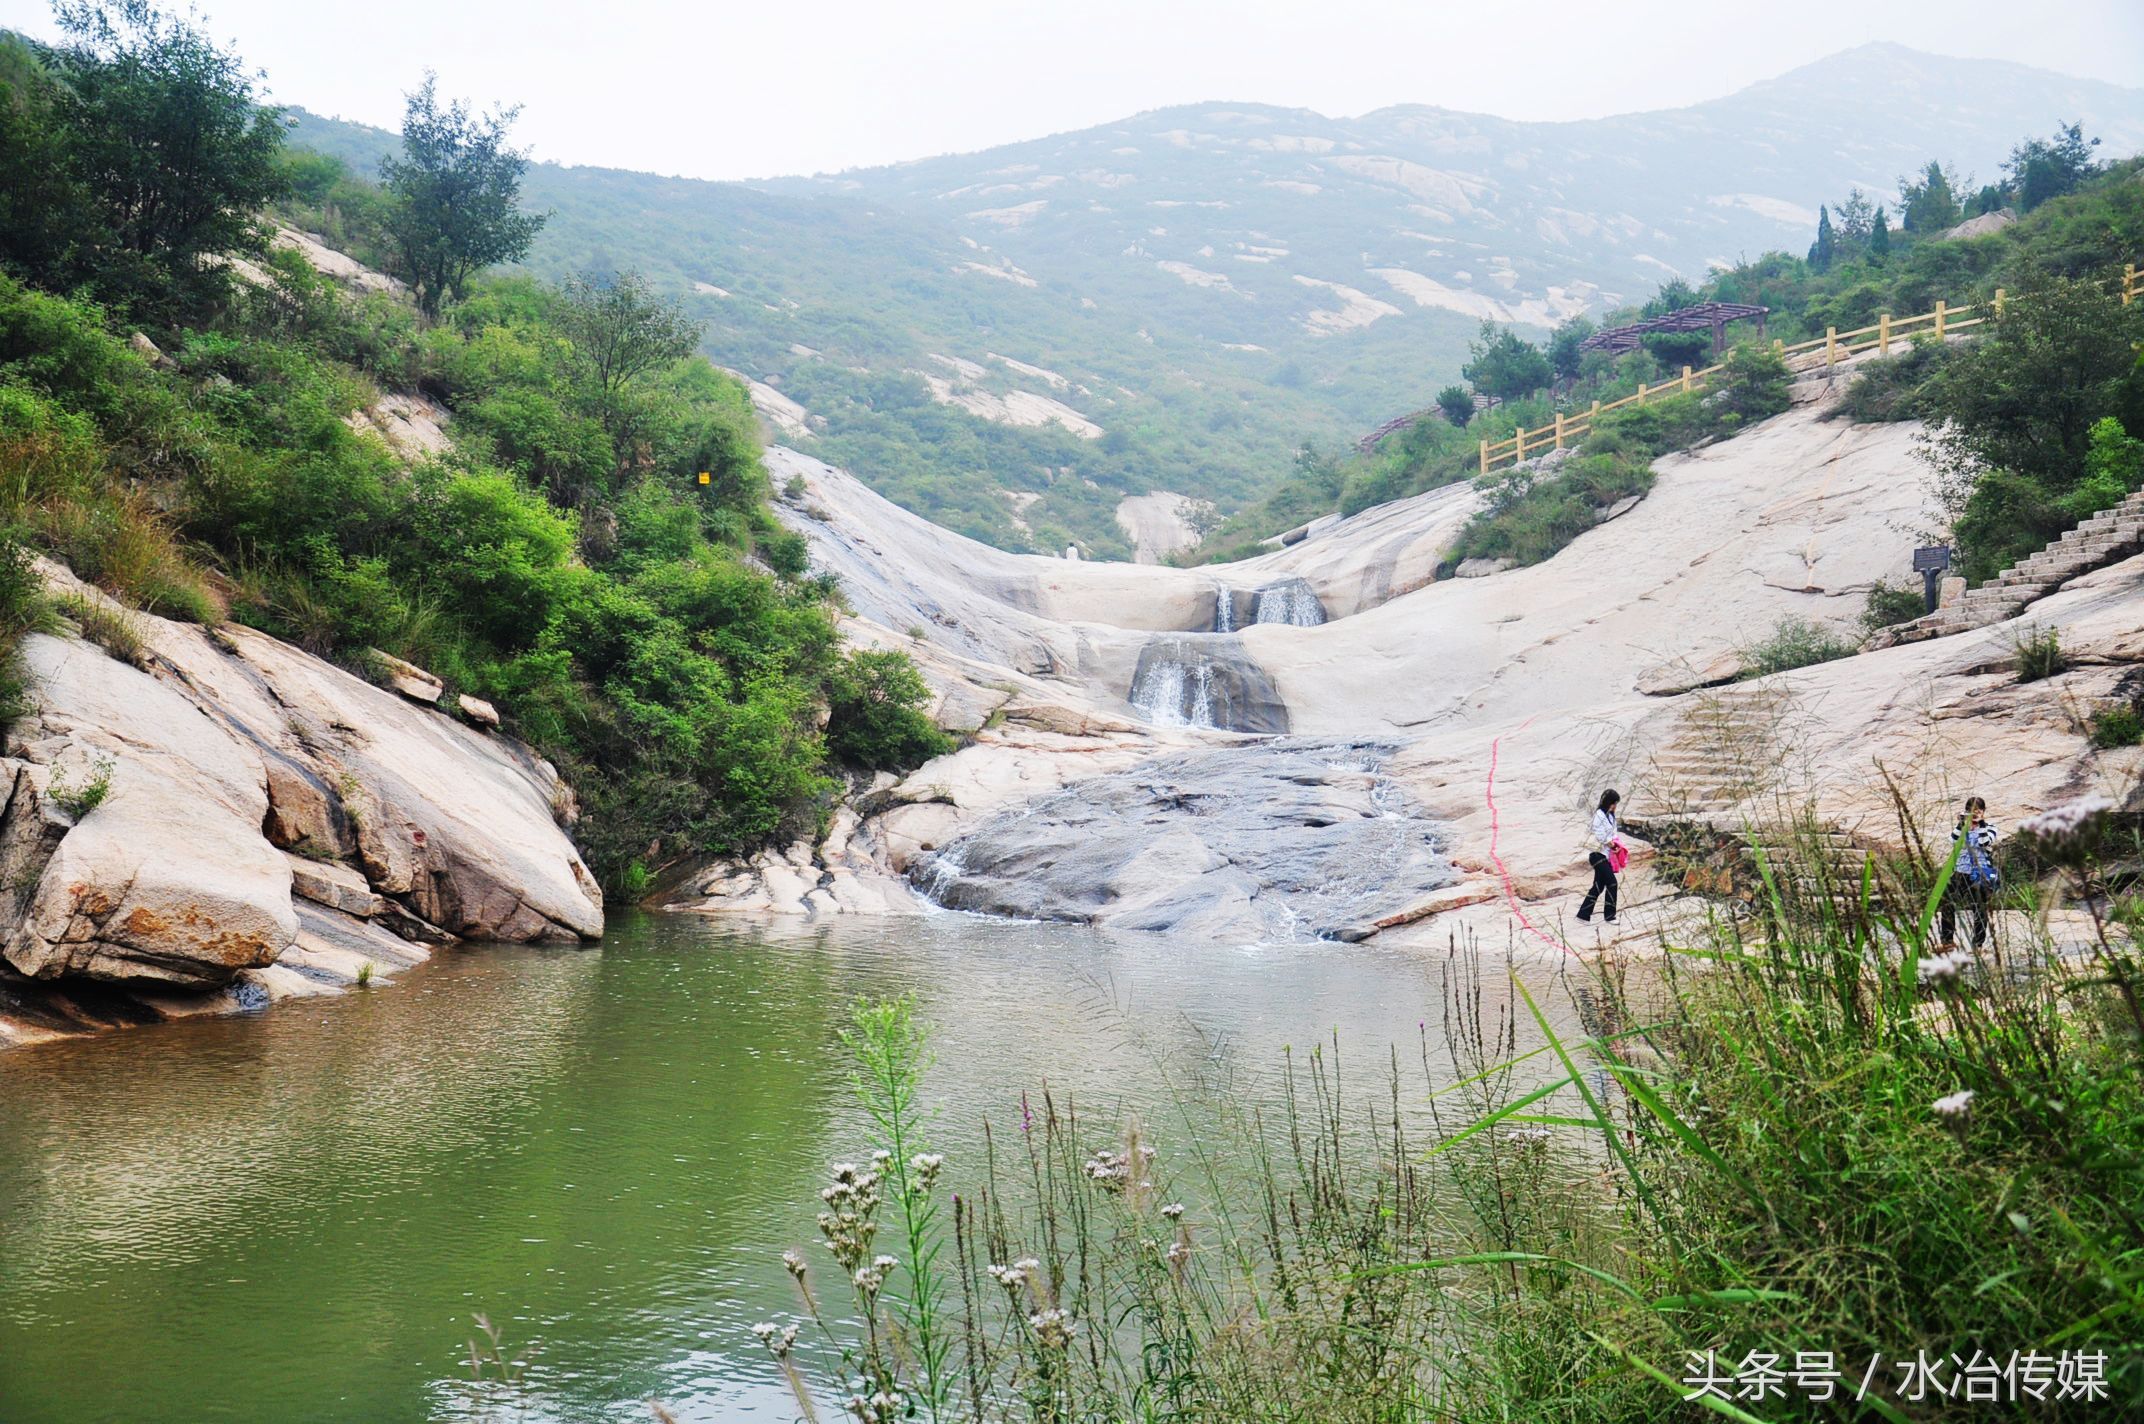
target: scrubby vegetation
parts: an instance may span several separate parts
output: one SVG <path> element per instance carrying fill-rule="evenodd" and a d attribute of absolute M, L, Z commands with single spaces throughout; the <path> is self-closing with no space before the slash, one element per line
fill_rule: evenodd
<path fill-rule="evenodd" d="M 1726 1418 L 1919 1417 L 2035 1400 L 2120 1414 L 2144 1407 L 2138 1203 L 2144 1201 L 2144 1031 L 2134 939 L 2144 904 L 2115 888 L 2135 829 L 2083 804 L 2022 827 L 1995 940 L 1979 958 L 1936 944 L 1935 919 L 1955 867 L 1909 855 L 1843 883 L 1816 852 L 1765 869 L 1767 891 L 1747 918 L 1723 918 L 1676 948 L 1657 978 L 1589 964 L 1571 985 L 1584 1036 L 1558 1031 L 1547 991 L 1514 976 L 1504 1013 L 1467 988 L 1447 998 L 1442 1024 L 1451 1057 L 1343 1069 L 1338 1043 L 1289 1059 L 1277 1108 L 1240 1117 L 1251 1160 L 1246 1180 L 1141 1123 L 1092 1119 L 1044 1095 L 984 1161 L 942 1160 L 925 1139 L 923 1032 L 907 1002 L 859 1006 L 847 1038 L 872 1132 L 860 1164 L 835 1167 L 820 1223 L 833 1266 L 792 1251 L 797 1317 L 755 1327 L 806 1417 L 1005 1419 L 1648 1421 L 1704 1410 Z M 2061 953 L 2026 908 L 2057 886 L 2091 908 L 2097 930 L 2083 959 Z M 1461 956 L 1461 985 L 1488 967 Z"/>
<path fill-rule="evenodd" d="M 1809 666 L 1850 656 L 1857 650 L 1856 644 L 1827 625 L 1789 615 L 1781 619 L 1767 635 L 1739 650 L 1745 668 L 1744 677 L 1758 677 Z"/>
<path fill-rule="evenodd" d="M 141 113 L 246 152 L 223 167 L 207 161 L 192 198 L 220 215 L 175 237 L 141 235 L 137 261 L 84 288 L 72 276 L 107 269 L 121 200 L 84 179 L 71 212 L 8 206 L 0 239 L 0 519 L 133 608 L 209 623 L 230 615 L 360 669 L 373 648 L 428 666 L 454 689 L 486 697 L 577 784 L 588 814 L 579 830 L 590 861 L 614 885 L 636 860 L 732 849 L 812 827 L 843 766 L 902 766 L 948 745 L 918 711 L 926 690 L 900 654 L 844 654 L 831 621 L 832 587 L 807 575 L 803 545 L 772 518 L 751 408 L 739 383 L 691 355 L 691 325 L 628 274 L 596 273 L 566 287 L 477 275 L 498 236 L 442 233 L 422 247 L 418 180 L 378 196 L 405 238 L 434 261 L 423 306 L 386 292 L 354 297 L 269 241 L 254 204 L 302 196 L 309 165 L 282 150 L 273 112 L 258 110 L 243 65 L 183 21 L 131 4 L 61 7 L 76 43 L 53 51 L 12 50 L 0 112 L 35 129 L 55 173 L 87 173 Z M 426 89 L 404 175 L 483 159 L 496 197 L 504 127 L 476 134 L 459 105 L 442 112 Z M 357 426 L 382 392 L 421 392 L 452 412 L 453 446 L 435 453 L 400 451 Z M 134 103 L 99 108 L 83 96 L 110 92 L 115 69 L 140 90 Z M 199 122 L 243 108 L 261 122 Z M 259 274 L 232 278 L 231 254 Z"/>
<path fill-rule="evenodd" d="M 2021 142 L 2000 181 L 1963 200 L 1947 187 L 1956 179 L 1934 164 L 1901 183 L 1905 228 L 1878 227 L 1879 205 L 1862 193 L 1824 212 L 1817 242 L 1806 257 L 1775 252 L 1718 273 L 1700 287 L 1672 281 L 1640 309 L 1603 315 L 1606 326 L 1709 300 L 1766 305 L 1768 337 L 1787 344 L 1930 310 L 1937 299 L 1992 317 L 1995 289 L 2005 289 L 2004 313 L 1967 342 L 1910 341 L 1895 357 L 1863 360 L 1838 412 L 1851 420 L 1927 420 L 1936 430 L 1929 451 L 1964 575 L 1981 581 L 2144 482 L 2144 389 L 2136 348 L 2144 338 L 2144 301 L 2123 306 L 2117 288 L 2122 267 L 2144 253 L 2144 160 L 2097 166 L 2090 142 L 2067 126 L 2052 139 Z M 1475 390 L 1498 402 L 1461 427 L 1434 410 L 1366 455 L 1306 454 L 1294 477 L 1263 502 L 1225 521 L 1192 556 L 1201 561 L 1245 557 L 1266 537 L 1331 511 L 1347 513 L 1475 476 L 1478 442 L 1505 440 L 1518 425 L 1536 431 L 1598 399 L 1612 401 L 1704 360 L 1703 335 L 1654 334 L 1621 358 L 1577 350 L 1594 323 L 1577 317 L 1537 349 L 1510 332 L 1487 327 L 1473 347 Z M 1582 530 L 1590 503 L 1640 491 L 1640 477 L 1592 463 L 1583 474 L 1496 471 L 1485 482 L 1502 535 L 1471 529 L 1462 554 L 1528 558 Z M 1949 239 L 1941 215 L 1964 206 L 1990 212 L 2008 205 L 2025 211 L 2016 223 L 1980 237 Z"/>

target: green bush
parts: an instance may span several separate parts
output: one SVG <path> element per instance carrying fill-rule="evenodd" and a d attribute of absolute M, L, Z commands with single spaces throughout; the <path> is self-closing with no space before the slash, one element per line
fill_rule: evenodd
<path fill-rule="evenodd" d="M 1923 616 L 1926 611 L 1926 596 L 1922 589 L 1909 583 L 1896 585 L 1880 578 L 1870 586 L 1859 622 L 1864 635 L 1872 634 L 1881 629 L 1909 622 Z"/>
<path fill-rule="evenodd" d="M 2110 749 L 2136 745 L 2144 741 L 2144 715 L 2134 703 L 2119 703 L 2095 710 L 2089 723 L 2089 741 L 2097 748 Z"/>
<path fill-rule="evenodd" d="M 1827 625 L 1792 616 L 1782 617 L 1767 636 L 1739 650 L 1745 666 L 1744 677 L 1757 677 L 1813 665 L 1850 656 L 1858 650 L 1854 643 L 1840 636 Z"/>
<path fill-rule="evenodd" d="M 1856 424 L 1893 422 L 1928 418 L 1933 412 L 1930 387 L 1940 376 L 1957 347 L 1928 338 L 1916 339 L 1903 354 L 1858 362 L 1856 373 L 1843 399 L 1825 418 L 1845 418 Z"/>
<path fill-rule="evenodd" d="M 866 768 L 909 768 L 953 749 L 953 742 L 920 710 L 929 704 L 931 692 L 912 662 L 900 652 L 860 650 L 844 659 L 828 682 L 830 718 L 827 730 L 828 749 L 843 761 Z"/>
<path fill-rule="evenodd" d="M 2021 633 L 2014 650 L 2013 663 L 2019 683 L 2028 683 L 2053 677 L 2067 670 L 2068 662 L 2060 640 L 2059 629 L 2050 627 Z"/>

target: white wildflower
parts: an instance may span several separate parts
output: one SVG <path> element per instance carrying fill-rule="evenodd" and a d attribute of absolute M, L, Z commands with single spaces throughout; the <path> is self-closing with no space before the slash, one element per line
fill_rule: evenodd
<path fill-rule="evenodd" d="M 1186 1208 L 1182 1202 L 1172 1202 L 1162 1206 L 1159 1211 L 1166 1218 L 1172 1221 L 1180 1219 L 1184 1215 Z"/>
<path fill-rule="evenodd" d="M 768 1344 L 779 1334 L 779 1327 L 771 1322 L 759 1322 L 750 1327 L 750 1332 L 764 1344 Z"/>
<path fill-rule="evenodd" d="M 1919 962 L 1917 973 L 1921 982 L 1925 984 L 1947 982 L 1958 978 L 1962 971 L 1973 964 L 1973 958 L 1968 951 L 1961 949 L 1946 953 L 1923 957 Z"/>
<path fill-rule="evenodd" d="M 1052 1307 L 1029 1315 L 1027 1321 L 1041 1345 L 1056 1348 L 1064 1348 L 1076 1332 L 1076 1325 L 1064 1310 Z"/>
<path fill-rule="evenodd" d="M 2018 829 L 2021 834 L 2052 841 L 2065 840 L 2078 834 L 2099 817 L 2115 809 L 2115 803 L 2109 798 L 2095 795 L 2080 798 L 2052 807 L 2019 823 Z"/>
<path fill-rule="evenodd" d="M 1963 1089 L 1937 1099 L 1931 1105 L 1934 1113 L 1939 1117 L 1949 1120 L 1959 1120 L 1966 1116 L 1970 1109 L 1971 1102 L 1975 1094 L 1973 1090 Z"/>
<path fill-rule="evenodd" d="M 1177 1240 L 1170 1243 L 1165 1253 L 1167 1261 L 1173 1266 L 1181 1266 L 1190 1259 L 1191 1249 L 1188 1243 L 1181 1240 Z"/>
<path fill-rule="evenodd" d="M 784 1251 L 782 1255 L 782 1261 L 787 1271 L 794 1277 L 801 1279 L 805 1272 L 806 1267 L 803 1257 L 799 1252 L 792 1248 Z"/>

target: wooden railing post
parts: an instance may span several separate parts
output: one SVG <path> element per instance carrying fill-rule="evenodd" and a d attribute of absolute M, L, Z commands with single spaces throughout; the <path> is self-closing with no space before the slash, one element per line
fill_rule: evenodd
<path fill-rule="evenodd" d="M 1588 427 L 1598 419 L 1603 403 L 1597 398 L 1593 400 L 1591 408 L 1588 414 Z"/>
<path fill-rule="evenodd" d="M 2136 276 L 2136 270 L 2134 262 L 2124 266 L 2122 294 L 2122 305 L 2130 305 L 2135 294 Z"/>
<path fill-rule="evenodd" d="M 1784 356 L 1785 348 L 1785 344 L 1783 338 L 1774 339 L 1774 347 L 1775 353 Z"/>
<path fill-rule="evenodd" d="M 1891 337 L 1891 315 L 1887 312 L 1880 315 L 1879 320 L 1879 351 L 1881 355 L 1888 355 Z"/>
<path fill-rule="evenodd" d="M 1946 327 L 1946 303 L 1938 298 L 1934 303 L 1933 322 L 1934 337 L 1939 341 L 1944 340 Z"/>
<path fill-rule="evenodd" d="M 1561 451 L 1565 446 L 1565 414 L 1559 410 L 1555 415 L 1554 426 L 1554 448 Z"/>
<path fill-rule="evenodd" d="M 1490 466 L 1489 443 L 1485 438 L 1480 443 L 1480 474 L 1485 476 L 1489 471 Z"/>
<path fill-rule="evenodd" d="M 1515 464 L 1523 462 L 1525 455 L 1526 428 L 1521 424 L 1515 431 L 1513 440 L 1514 446 L 1513 458 Z"/>
<path fill-rule="evenodd" d="M 1682 367 L 1681 382 L 1681 392 L 1687 394 L 1692 390 L 1692 367 L 1686 364 Z"/>
<path fill-rule="evenodd" d="M 1995 292 L 1993 303 L 1994 313 L 1998 321 L 2003 317 L 2006 297 L 2005 289 L 1998 287 Z"/>
<path fill-rule="evenodd" d="M 1826 334 L 1826 359 L 1827 365 L 1835 365 L 1837 360 L 1837 337 L 1836 328 L 1828 326 Z"/>
<path fill-rule="evenodd" d="M 1644 382 L 1640 382 L 1637 390 L 1636 403 L 1641 406 L 1645 403 L 1648 391 L 1648 385 Z"/>

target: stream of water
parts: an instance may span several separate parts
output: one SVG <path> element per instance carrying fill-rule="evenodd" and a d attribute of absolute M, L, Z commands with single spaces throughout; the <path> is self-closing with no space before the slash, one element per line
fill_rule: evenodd
<path fill-rule="evenodd" d="M 823 1261 L 812 1225 L 828 1162 L 862 1156 L 866 1143 L 835 1043 L 844 1008 L 856 995 L 912 991 L 936 1033 L 935 1138 L 955 1182 L 976 1164 L 981 1120 L 1017 1131 L 1023 1090 L 1073 1095 L 1098 1122 L 1137 1109 L 1164 1151 L 1191 1134 L 1225 1154 L 1232 1138 L 1213 1126 L 1215 1101 L 1270 1099 L 1281 1049 L 1338 1033 L 1357 1063 L 1383 1063 L 1388 1043 L 1412 1058 L 1441 1020 L 1443 962 L 1357 944 L 1225 946 L 943 915 L 828 930 L 744 933 L 689 917 L 621 917 L 598 949 L 479 948 L 452 953 L 392 984 L 248 1018 L 189 1021 L 0 1055 L 0 1421 L 461 1420 L 472 1313 L 488 1312 L 515 1345 L 536 1342 L 533 1420 L 646 1420 L 651 1396 L 688 1421 L 790 1419 L 796 1410 L 747 1328 L 792 1312 L 779 1252 L 792 1245 Z"/>

